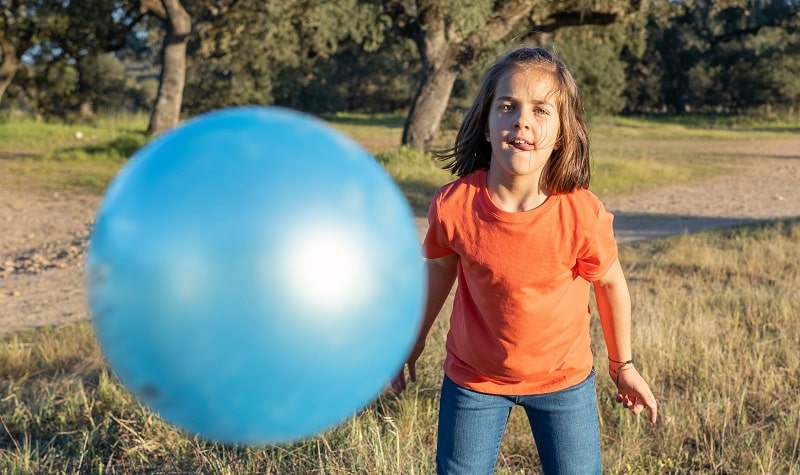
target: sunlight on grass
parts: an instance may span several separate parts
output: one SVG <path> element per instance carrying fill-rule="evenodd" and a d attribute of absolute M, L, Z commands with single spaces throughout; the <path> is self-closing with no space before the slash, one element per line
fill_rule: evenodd
<path fill-rule="evenodd" d="M 622 117 L 593 117 L 590 121 L 590 127 L 594 135 L 630 138 L 667 139 L 676 140 L 695 139 L 747 139 L 757 135 L 761 139 L 786 137 L 791 134 L 800 132 L 800 123 L 743 116 L 698 115 L 680 116 Z"/>
<path fill-rule="evenodd" d="M 689 473 L 800 473 L 800 355 L 800 323 L 796 311 L 800 295 L 800 221 L 787 221 L 699 233 L 622 246 L 619 257 L 628 276 L 633 302 L 635 360 L 658 396 L 661 421 L 655 429 L 613 404 L 613 383 L 606 376 L 606 357 L 597 317 L 593 324 L 604 461 L 609 474 Z M 270 447 L 225 446 L 191 436 L 167 424 L 136 401 L 109 372 L 87 322 L 16 333 L 0 338 L 0 473 L 83 473 L 201 472 L 218 473 L 429 473 L 433 467 L 438 397 L 451 295 L 427 342 L 427 348 L 418 365 L 418 382 L 400 397 L 388 392 L 342 424 L 307 440 Z M 631 193 L 738 171 L 749 157 L 737 146 L 762 140 L 792 138 L 798 125 L 704 117 L 690 120 L 614 118 L 593 119 L 593 190 L 602 196 Z M 0 122 L 0 153 L 29 152 L 33 156 L 0 159 L 0 186 L 100 194 L 121 165 L 146 142 L 144 118 L 120 116 L 80 125 L 84 137 L 75 139 L 76 124 Z M 364 145 L 401 187 L 417 215 L 424 215 L 433 192 L 452 177 L 427 153 L 398 146 L 403 121 L 399 115 L 373 116 L 343 114 L 327 118 L 333 125 Z M 497 473 L 537 473 L 535 450 L 523 413 L 514 410 L 501 450 Z"/>
<path fill-rule="evenodd" d="M 591 120 L 593 163 L 592 190 L 602 197 L 633 193 L 675 183 L 698 180 L 713 174 L 735 172 L 744 159 L 734 151 L 718 150 L 715 144 L 751 143 L 757 139 L 792 138 L 800 125 L 773 121 L 710 116 L 696 118 L 650 118 L 596 117 Z M 99 118 L 87 123 L 57 123 L 7 119 L 0 123 L 0 153 L 7 158 L 0 161 L 0 185 L 101 194 L 122 164 L 145 143 L 146 117 L 119 115 Z M 372 115 L 343 113 L 323 118 L 333 126 L 358 142 L 377 157 L 403 188 L 417 213 L 422 212 L 436 187 L 453 178 L 440 170 L 441 163 L 423 163 L 400 146 L 404 117 L 397 114 Z M 442 130 L 436 143 L 443 147 L 453 140 L 453 130 Z M 74 136 L 78 130 L 84 135 L 80 140 Z"/>
<path fill-rule="evenodd" d="M 80 148 L 101 145 L 125 135 L 132 134 L 143 134 L 147 127 L 147 117 L 143 115 L 120 114 L 99 116 L 95 119 L 85 122 L 64 122 L 36 121 L 32 119 L 8 119 L 0 120 L 0 150 L 5 152 L 32 153 L 38 154 L 73 148 Z"/>
<path fill-rule="evenodd" d="M 404 118 L 395 114 L 383 114 L 369 115 L 348 113 L 348 114 L 341 113 L 326 118 L 331 125 L 359 143 L 373 154 L 389 152 L 395 150 L 400 147 Z"/>
<path fill-rule="evenodd" d="M 629 279 L 634 309 L 634 342 L 636 364 L 650 382 L 659 401 L 660 422 L 655 429 L 613 403 L 613 382 L 606 375 L 606 356 L 596 312 L 592 327 L 596 359 L 604 465 L 610 474 L 695 473 L 797 473 L 800 468 L 800 365 L 800 326 L 795 307 L 800 298 L 800 221 L 782 221 L 686 235 L 622 246 L 619 255 Z M 306 440 L 269 447 L 225 446 L 190 436 L 168 425 L 134 400 L 106 369 L 87 322 L 18 333 L 0 338 L 0 473 L 159 472 L 268 473 L 429 473 L 433 467 L 438 395 L 451 295 L 429 338 L 425 353 L 418 363 L 419 381 L 400 397 L 387 392 L 342 424 Z M 538 473 L 535 450 L 523 413 L 514 410 L 501 449 L 497 473 Z"/>
<path fill-rule="evenodd" d="M 628 273 L 634 306 L 636 359 L 660 400 L 661 427 L 655 431 L 632 421 L 629 416 L 611 406 L 611 382 L 605 381 L 601 387 L 606 400 L 601 406 L 606 432 L 628 451 L 609 451 L 606 460 L 615 472 L 644 474 L 665 472 L 796 473 L 800 466 L 800 403 L 795 396 L 800 390 L 800 358 L 795 350 L 800 342 L 800 327 L 794 302 L 800 300 L 800 222 L 762 224 L 682 236 L 622 247 L 621 260 Z M 638 455 L 629 454 L 634 446 Z"/>

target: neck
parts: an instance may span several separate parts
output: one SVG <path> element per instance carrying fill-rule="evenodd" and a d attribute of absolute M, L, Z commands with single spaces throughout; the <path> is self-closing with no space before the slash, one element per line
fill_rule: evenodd
<path fill-rule="evenodd" d="M 549 191 L 541 183 L 540 175 L 531 175 L 520 177 L 511 177 L 505 181 L 490 169 L 487 175 L 487 185 L 492 202 L 500 209 L 507 212 L 523 212 L 536 208 L 545 202 L 549 195 Z"/>

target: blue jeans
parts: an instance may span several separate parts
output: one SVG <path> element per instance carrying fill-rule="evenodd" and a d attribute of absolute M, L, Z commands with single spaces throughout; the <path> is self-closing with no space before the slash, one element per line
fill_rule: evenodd
<path fill-rule="evenodd" d="M 438 474 L 456 474 L 471 475 L 490 474 L 494 471 L 502 438 L 512 407 L 519 404 L 526 411 L 543 469 L 545 474 L 598 474 L 602 472 L 600 450 L 600 442 L 594 369 L 583 382 L 566 389 L 546 394 L 522 396 L 506 396 L 485 394 L 469 390 L 459 386 L 445 375 L 441 393 L 436 464 Z"/>

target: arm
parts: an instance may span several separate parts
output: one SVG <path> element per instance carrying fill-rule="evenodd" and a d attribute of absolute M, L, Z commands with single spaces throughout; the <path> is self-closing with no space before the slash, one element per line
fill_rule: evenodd
<path fill-rule="evenodd" d="M 655 424 L 657 417 L 657 406 L 655 398 L 649 387 L 632 363 L 631 334 L 631 301 L 626 281 L 618 259 L 601 278 L 594 282 L 596 300 L 609 358 L 609 372 L 617 385 L 618 392 L 617 401 L 623 404 L 635 414 L 641 413 L 646 407 L 649 411 L 650 422 Z"/>
<path fill-rule="evenodd" d="M 405 366 L 408 366 L 409 376 L 412 382 L 416 380 L 416 373 L 415 364 L 424 349 L 426 339 L 444 303 L 453 287 L 457 274 L 458 254 L 451 255 L 436 259 L 430 259 L 425 262 L 427 277 L 427 295 L 422 324 L 416 343 L 407 359 L 406 365 L 402 368 L 392 382 L 392 386 L 395 392 L 399 393 L 406 389 Z"/>

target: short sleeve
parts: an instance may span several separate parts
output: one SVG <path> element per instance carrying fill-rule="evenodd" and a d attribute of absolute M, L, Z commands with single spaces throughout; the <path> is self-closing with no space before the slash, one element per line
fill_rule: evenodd
<path fill-rule="evenodd" d="M 594 224 L 586 238 L 585 244 L 582 248 L 577 260 L 578 272 L 585 280 L 592 282 L 601 278 L 618 257 L 617 245 L 613 228 L 613 215 L 600 204 Z"/>
<path fill-rule="evenodd" d="M 446 228 L 445 224 L 440 216 L 441 207 L 442 190 L 438 190 L 431 202 L 428 212 L 428 222 L 429 226 L 422 245 L 422 252 L 424 257 L 430 259 L 435 259 L 449 255 L 454 253 Z"/>

